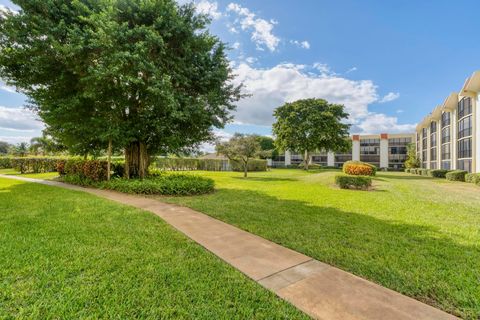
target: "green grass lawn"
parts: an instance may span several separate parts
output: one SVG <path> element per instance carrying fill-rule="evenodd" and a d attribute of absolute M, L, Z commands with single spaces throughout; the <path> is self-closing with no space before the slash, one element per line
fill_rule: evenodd
<path fill-rule="evenodd" d="M 330 171 L 305 173 L 299 170 L 274 170 L 263 173 L 252 173 L 248 179 L 242 179 L 240 173 L 222 172 L 198 172 L 216 180 L 217 192 L 210 195 L 180 198 L 161 198 L 166 201 L 191 207 L 224 221 L 330 264 L 459 316 L 470 319 L 480 319 L 480 188 L 474 185 L 399 173 L 379 173 L 374 182 L 375 191 L 339 190 L 333 183 L 334 172 Z"/>
<path fill-rule="evenodd" d="M 93 319 L 104 318 L 129 319 L 303 319 L 305 315 L 229 266 L 169 226 L 153 214 L 111 202 L 85 193 L 0 178 L 0 319 Z"/>
<path fill-rule="evenodd" d="M 50 180 L 55 178 L 59 176 L 57 172 L 37 173 L 19 174 L 21 173 L 12 169 L 0 169 L 0 174 L 9 175 L 18 175 L 23 177 L 41 179 Z"/>

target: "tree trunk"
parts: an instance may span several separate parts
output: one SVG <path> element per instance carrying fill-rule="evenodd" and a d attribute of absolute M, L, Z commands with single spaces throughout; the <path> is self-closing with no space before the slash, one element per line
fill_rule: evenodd
<path fill-rule="evenodd" d="M 304 152 L 304 170 L 308 170 L 309 160 L 309 153 L 306 149 Z"/>
<path fill-rule="evenodd" d="M 107 157 L 107 179 L 109 182 L 111 175 L 111 162 L 112 144 L 112 140 L 110 139 L 108 144 Z"/>
<path fill-rule="evenodd" d="M 248 168 L 248 160 L 244 161 L 244 178 L 247 178 Z"/>
<path fill-rule="evenodd" d="M 147 171 L 149 164 L 149 158 L 147 150 L 145 143 L 137 141 L 129 144 L 125 149 L 125 176 L 127 179 L 134 178 L 138 178 L 142 179 L 146 177 Z"/>

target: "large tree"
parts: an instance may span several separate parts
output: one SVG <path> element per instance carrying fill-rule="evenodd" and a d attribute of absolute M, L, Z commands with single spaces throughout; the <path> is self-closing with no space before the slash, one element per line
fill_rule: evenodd
<path fill-rule="evenodd" d="M 8 143 L 3 141 L 0 141 L 0 155 L 4 155 L 8 153 L 9 149 L 12 146 Z"/>
<path fill-rule="evenodd" d="M 274 114 L 276 121 L 273 125 L 273 133 L 276 138 L 275 143 L 279 149 L 299 152 L 303 155 L 304 161 L 304 169 L 308 170 L 310 153 L 316 151 L 342 151 L 349 148 L 349 125 L 344 123 L 348 116 L 344 109 L 344 106 L 339 104 L 332 104 L 322 99 L 305 99 L 285 104 L 275 109 Z"/>
<path fill-rule="evenodd" d="M 236 161 L 242 163 L 245 178 L 247 177 L 248 169 L 248 164 L 251 159 L 254 158 L 260 157 L 262 154 L 261 146 L 258 139 L 258 135 L 250 135 L 235 133 L 234 136 L 227 141 L 223 142 L 218 142 L 216 145 L 216 149 L 217 153 L 223 155 L 232 161 Z"/>
<path fill-rule="evenodd" d="M 77 153 L 85 153 L 107 148 L 110 143 L 125 150 L 127 177 L 144 176 L 149 163 L 149 154 L 177 152 L 211 138 L 212 127 L 222 127 L 230 118 L 230 113 L 234 108 L 234 102 L 240 98 L 240 88 L 231 84 L 232 72 L 225 54 L 225 45 L 207 31 L 208 17 L 196 14 L 193 4 L 179 5 L 175 0 L 79 0 L 75 1 L 53 0 L 13 0 L 21 9 L 17 14 L 4 12 L 0 19 L 0 76 L 29 96 L 33 107 L 48 127 L 48 132 Z"/>

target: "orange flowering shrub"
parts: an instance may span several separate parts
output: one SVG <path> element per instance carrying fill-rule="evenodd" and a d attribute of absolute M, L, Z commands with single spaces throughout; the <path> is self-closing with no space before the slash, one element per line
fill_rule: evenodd
<path fill-rule="evenodd" d="M 348 161 L 344 163 L 343 167 L 343 171 L 345 174 L 352 175 L 373 176 L 376 174 L 376 167 L 370 164 L 358 161 Z"/>

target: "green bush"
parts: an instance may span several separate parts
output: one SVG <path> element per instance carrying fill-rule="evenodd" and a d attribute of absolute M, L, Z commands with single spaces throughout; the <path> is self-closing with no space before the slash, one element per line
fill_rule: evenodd
<path fill-rule="evenodd" d="M 436 178 L 445 178 L 447 173 L 449 172 L 449 170 L 443 169 L 433 169 L 428 172 L 429 176 Z"/>
<path fill-rule="evenodd" d="M 12 168 L 11 162 L 11 158 L 9 157 L 0 157 L 0 169 L 3 169 Z"/>
<path fill-rule="evenodd" d="M 299 167 L 299 165 L 297 164 L 292 164 L 284 166 L 289 169 L 298 169 Z"/>
<path fill-rule="evenodd" d="M 335 182 L 340 188 L 345 189 L 356 189 L 367 190 L 372 184 L 372 180 L 370 176 L 349 175 L 345 175 L 341 174 L 342 175 L 336 175 L 335 178 Z"/>
<path fill-rule="evenodd" d="M 416 170 L 416 174 L 424 176 L 428 176 L 428 170 L 429 169 L 419 168 Z"/>
<path fill-rule="evenodd" d="M 14 170 L 18 171 L 23 174 L 28 173 L 34 173 L 53 172 L 57 171 L 57 162 L 63 159 L 59 158 L 35 157 L 18 157 L 14 158 L 10 158 L 10 165 Z"/>
<path fill-rule="evenodd" d="M 405 169 L 404 170 L 405 173 L 410 173 L 411 171 L 411 169 L 409 168 L 407 168 Z"/>
<path fill-rule="evenodd" d="M 480 185 L 480 173 L 470 173 L 465 175 L 465 182 L 472 183 L 478 185 Z"/>
<path fill-rule="evenodd" d="M 452 181 L 460 181 L 464 182 L 465 181 L 465 177 L 468 172 L 463 170 L 453 170 L 455 171 L 451 171 L 446 174 L 446 179 Z"/>
<path fill-rule="evenodd" d="M 102 181 L 107 179 L 108 165 L 107 161 L 103 160 L 92 160 L 72 159 L 68 159 L 65 163 L 63 169 L 63 174 L 60 170 L 58 171 L 61 175 L 70 176 L 74 179 L 89 181 Z M 115 165 L 113 162 L 110 170 L 115 171 Z"/>
<path fill-rule="evenodd" d="M 121 178 L 113 179 L 109 181 L 104 181 L 96 184 L 99 188 L 113 190 L 121 192 L 135 194 L 158 195 L 170 195 L 179 196 L 196 195 L 210 193 L 214 191 L 214 183 L 213 179 L 193 175 L 175 174 L 165 174 L 158 177 L 154 177 L 141 180 L 139 179 L 131 179 L 129 180 Z"/>

